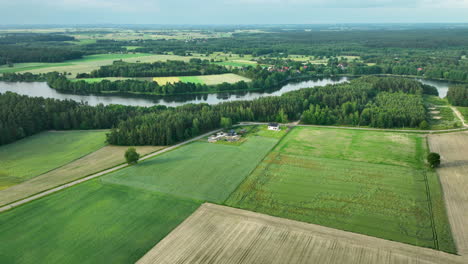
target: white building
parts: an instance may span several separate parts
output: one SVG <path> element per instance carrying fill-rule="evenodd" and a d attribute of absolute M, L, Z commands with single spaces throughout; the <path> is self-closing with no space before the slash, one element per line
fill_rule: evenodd
<path fill-rule="evenodd" d="M 278 123 L 269 123 L 268 126 L 268 130 L 279 131 L 280 131 L 280 127 Z"/>

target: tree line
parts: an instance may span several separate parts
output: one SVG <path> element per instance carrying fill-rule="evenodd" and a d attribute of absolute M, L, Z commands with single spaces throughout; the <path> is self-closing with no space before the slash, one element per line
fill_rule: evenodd
<path fill-rule="evenodd" d="M 449 89 L 447 93 L 447 98 L 450 103 L 455 106 L 468 106 L 468 85 L 454 85 L 449 87 Z"/>
<path fill-rule="evenodd" d="M 228 69 L 220 65 L 212 64 L 207 60 L 195 59 L 191 59 L 189 62 L 169 60 L 165 62 L 143 63 L 131 63 L 120 61 L 114 61 L 112 65 L 102 66 L 97 70 L 95 70 L 88 74 L 84 73 L 78 74 L 77 78 L 115 77 L 150 77 L 173 76 L 181 76 L 204 75 L 229 73 Z"/>

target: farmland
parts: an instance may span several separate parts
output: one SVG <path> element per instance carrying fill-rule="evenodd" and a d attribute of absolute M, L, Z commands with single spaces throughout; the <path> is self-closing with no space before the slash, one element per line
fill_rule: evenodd
<path fill-rule="evenodd" d="M 458 248 L 458 253 L 465 256 L 468 252 L 468 227 L 467 223 L 468 215 L 468 195 L 467 191 L 468 181 L 468 132 L 459 132 L 461 133 L 439 134 L 429 135 L 429 143 L 431 151 L 438 152 L 441 156 L 441 166 L 437 169 L 444 192 L 447 207 L 447 211 L 455 240 Z"/>
<path fill-rule="evenodd" d="M 0 190 L 17 184 L 64 165 L 74 160 L 82 157 L 101 148 L 105 145 L 105 135 L 106 131 L 70 131 L 68 132 L 44 132 L 27 138 L 11 144 L 0 147 L 0 158 L 1 162 L 0 171 Z"/>
<path fill-rule="evenodd" d="M 106 146 L 81 158 L 75 160 L 65 165 L 28 180 L 0 191 L 0 206 L 22 199 L 35 194 L 89 175 L 117 165 L 125 162 L 124 157 L 124 153 L 127 147 L 121 146 Z M 145 155 L 158 150 L 162 147 L 152 146 L 141 146 L 136 148 L 138 153 Z"/>
<path fill-rule="evenodd" d="M 199 202 L 181 199 L 128 187 L 102 184 L 98 179 L 88 182 L 0 214 L 0 263 L 131 263 L 136 261 L 148 250 L 187 217 L 199 206 Z"/>
<path fill-rule="evenodd" d="M 168 77 L 157 77 L 153 78 L 154 81 L 161 85 L 178 82 L 193 83 L 201 84 L 212 85 L 220 84 L 224 82 L 231 83 L 235 83 L 241 81 L 249 82 L 250 79 L 231 73 L 225 74 L 210 75 L 192 76 Z"/>
<path fill-rule="evenodd" d="M 223 202 L 238 185 L 257 165 L 276 143 L 279 139 L 268 137 L 256 136 L 252 135 L 240 146 L 220 144 L 214 144 L 203 141 L 195 142 L 144 162 L 140 164 L 124 169 L 103 177 L 103 182 L 135 187 L 145 190 L 151 190 L 182 197 L 215 202 Z"/>
<path fill-rule="evenodd" d="M 456 252 L 454 246 L 446 216 L 442 195 L 436 174 L 425 168 L 424 159 L 427 152 L 424 136 L 417 135 L 350 130 L 325 129 L 300 127 L 292 130 L 275 148 L 226 201 L 227 205 L 267 214 L 326 226 L 420 246 L 435 248 L 450 252 Z"/>
<path fill-rule="evenodd" d="M 211 204 L 203 204 L 199 209 L 137 262 L 137 264 L 182 263 L 217 263 L 221 264 L 242 263 L 270 263 L 274 264 L 293 263 L 350 263 L 363 264 L 424 263 L 428 264 L 451 263 L 464 263 L 461 257 L 422 248 L 315 225 L 278 218 L 242 210 Z"/>

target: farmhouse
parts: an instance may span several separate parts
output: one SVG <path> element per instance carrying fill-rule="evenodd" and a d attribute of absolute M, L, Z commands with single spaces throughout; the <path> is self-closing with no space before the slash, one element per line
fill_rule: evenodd
<path fill-rule="evenodd" d="M 268 130 L 279 131 L 280 131 L 280 128 L 278 123 L 269 123 L 268 126 Z"/>
<path fill-rule="evenodd" d="M 230 130 L 230 131 L 226 133 L 224 132 L 220 132 L 213 135 L 208 138 L 208 142 L 213 143 L 214 143 L 220 140 L 224 140 L 232 142 L 238 141 L 239 140 L 241 136 L 237 134 L 234 130 Z"/>

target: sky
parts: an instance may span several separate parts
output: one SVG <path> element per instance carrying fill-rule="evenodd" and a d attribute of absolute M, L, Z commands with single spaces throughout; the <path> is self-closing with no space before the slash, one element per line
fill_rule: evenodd
<path fill-rule="evenodd" d="M 328 24 L 351 23 L 468 23 L 468 0 L 0 0 L 0 25 L 21 24 Z"/>

